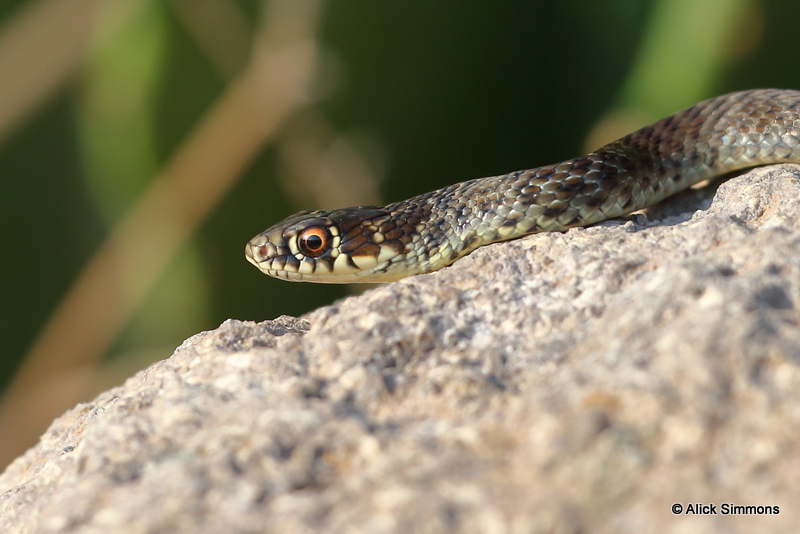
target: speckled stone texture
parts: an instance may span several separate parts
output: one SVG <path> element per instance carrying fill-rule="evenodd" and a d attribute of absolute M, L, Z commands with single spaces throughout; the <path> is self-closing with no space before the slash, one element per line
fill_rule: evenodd
<path fill-rule="evenodd" d="M 643 216 L 559 234 L 541 234 L 480 249 L 447 269 L 383 286 L 296 319 L 285 317 L 259 323 L 232 321 L 188 339 L 171 357 L 57 419 L 37 444 L 0 475 L 0 532 L 9 533 L 437 533 L 695 533 L 796 532 L 800 519 L 800 254 L 800 167 L 784 166 L 759 170 L 724 183 L 715 194 L 690 192 Z M 778 515 L 722 515 L 723 503 L 777 507 Z M 717 515 L 672 515 L 672 504 L 715 504 Z"/>

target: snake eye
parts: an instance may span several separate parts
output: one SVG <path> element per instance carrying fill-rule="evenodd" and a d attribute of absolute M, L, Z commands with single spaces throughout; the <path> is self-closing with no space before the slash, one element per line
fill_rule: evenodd
<path fill-rule="evenodd" d="M 298 244 L 300 251 L 305 255 L 312 258 L 319 257 L 329 250 L 331 245 L 331 236 L 326 227 L 312 227 L 305 230 L 299 235 Z"/>

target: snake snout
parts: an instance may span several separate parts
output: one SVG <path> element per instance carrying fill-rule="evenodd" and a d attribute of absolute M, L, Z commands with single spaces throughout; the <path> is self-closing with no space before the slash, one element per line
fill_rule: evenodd
<path fill-rule="evenodd" d="M 277 250 L 275 246 L 262 234 L 259 234 L 248 242 L 245 248 L 245 255 L 248 261 L 257 267 L 261 268 L 261 265 L 275 257 Z"/>

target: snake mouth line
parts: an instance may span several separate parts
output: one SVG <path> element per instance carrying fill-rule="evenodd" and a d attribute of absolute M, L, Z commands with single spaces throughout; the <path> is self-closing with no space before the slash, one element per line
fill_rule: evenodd
<path fill-rule="evenodd" d="M 378 264 L 378 259 L 371 256 L 360 256 L 352 257 L 339 254 L 340 261 L 333 261 L 329 258 L 305 258 L 298 260 L 296 255 L 288 254 L 276 255 L 276 251 L 281 247 L 264 241 L 263 236 L 259 235 L 246 245 L 245 254 L 247 260 L 265 274 L 277 278 L 290 281 L 302 281 L 322 283 L 340 283 L 343 276 L 351 283 L 358 283 L 367 282 L 376 277 L 381 278 L 381 283 L 385 277 L 384 271 L 392 264 L 388 259 Z M 331 278 L 330 271 L 343 261 L 347 261 L 350 271 Z"/>

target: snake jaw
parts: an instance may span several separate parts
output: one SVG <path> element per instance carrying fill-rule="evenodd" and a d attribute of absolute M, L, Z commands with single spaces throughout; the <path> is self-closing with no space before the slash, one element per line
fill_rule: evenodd
<path fill-rule="evenodd" d="M 405 244 L 388 239 L 380 230 L 381 226 L 390 215 L 385 209 L 371 207 L 360 207 L 354 210 L 316 211 L 298 213 L 271 227 L 255 237 L 245 246 L 246 259 L 267 275 L 287 280 L 329 283 L 380 282 L 399 279 L 408 275 L 404 273 L 395 275 L 390 272 L 393 260 L 398 260 L 405 251 Z M 315 249 L 313 256 L 301 241 L 302 236 L 309 233 L 318 236 L 322 235 L 330 237 L 324 244 L 325 249 Z"/>

